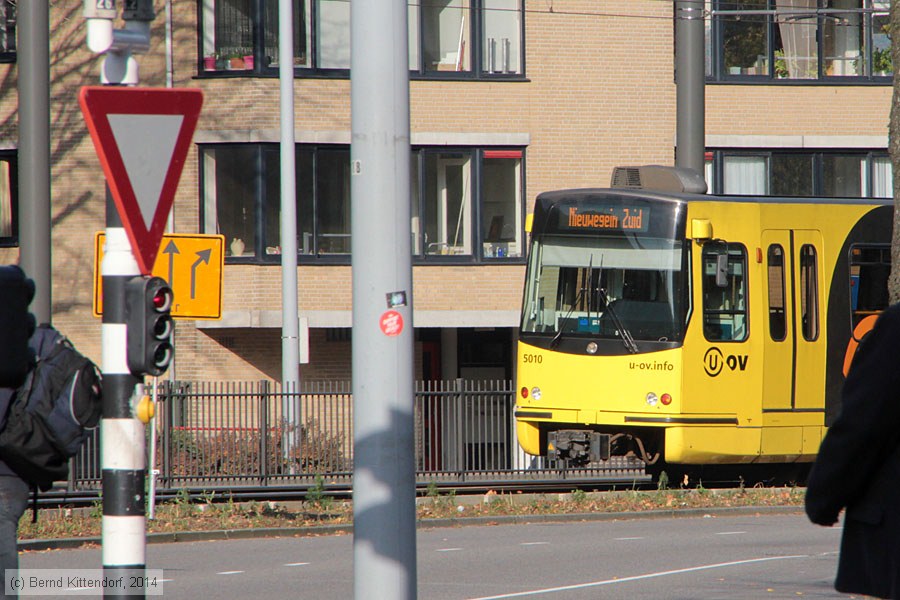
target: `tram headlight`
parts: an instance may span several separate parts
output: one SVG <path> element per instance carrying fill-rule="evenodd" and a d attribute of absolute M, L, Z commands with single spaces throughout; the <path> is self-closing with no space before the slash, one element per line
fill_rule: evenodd
<path fill-rule="evenodd" d="M 597 352 L 598 348 L 598 346 L 596 342 L 592 341 L 587 344 L 586 348 L 586 352 L 593 355 Z"/>
<path fill-rule="evenodd" d="M 534 400 L 540 400 L 542 393 L 540 388 L 536 386 L 531 389 L 531 395 Z"/>
<path fill-rule="evenodd" d="M 658 396 L 653 392 L 649 392 L 646 396 L 646 403 L 650 406 L 656 406 L 659 400 Z"/>

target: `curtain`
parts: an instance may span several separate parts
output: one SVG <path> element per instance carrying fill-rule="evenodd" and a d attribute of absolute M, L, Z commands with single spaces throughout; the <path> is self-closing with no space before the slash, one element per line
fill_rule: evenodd
<path fill-rule="evenodd" d="M 766 158 L 762 156 L 725 156 L 723 162 L 724 166 L 723 175 L 723 190 L 726 194 L 749 195 L 767 195 L 767 165 Z"/>
<path fill-rule="evenodd" d="M 775 20 L 778 27 L 782 42 L 783 57 L 789 78 L 809 79 L 817 77 L 817 46 L 816 35 L 817 31 L 816 6 L 816 0 L 776 0 L 776 15 Z M 809 15 L 797 13 L 801 10 L 809 10 Z M 779 11 L 786 11 L 781 15 Z"/>

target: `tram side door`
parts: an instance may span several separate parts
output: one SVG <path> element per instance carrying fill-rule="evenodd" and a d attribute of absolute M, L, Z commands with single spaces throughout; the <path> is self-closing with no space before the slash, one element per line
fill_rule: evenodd
<path fill-rule="evenodd" d="M 793 404 L 794 384 L 794 353 L 792 285 L 793 279 L 791 266 L 791 232 L 780 230 L 763 230 L 762 235 L 762 251 L 764 259 L 764 298 L 766 305 L 766 321 L 764 325 L 763 393 L 762 404 L 763 410 L 790 410 Z"/>
<path fill-rule="evenodd" d="M 826 292 L 823 288 L 822 267 L 823 237 L 817 230 L 794 230 L 793 235 L 793 267 L 795 294 L 794 301 L 794 332 L 796 349 L 795 358 L 795 387 L 793 409 L 798 410 L 822 410 L 824 406 L 825 384 L 826 340 L 824 301 Z"/>
<path fill-rule="evenodd" d="M 767 309 L 764 340 L 763 411 L 785 411 L 821 408 L 824 396 L 824 379 L 825 341 L 822 318 L 821 267 L 822 238 L 820 232 L 811 230 L 764 230 L 762 238 L 765 273 L 764 279 Z"/>

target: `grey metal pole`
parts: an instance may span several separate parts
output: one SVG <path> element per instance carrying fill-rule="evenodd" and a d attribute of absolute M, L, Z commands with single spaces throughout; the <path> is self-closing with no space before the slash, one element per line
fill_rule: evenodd
<path fill-rule="evenodd" d="M 354 437 L 353 507 L 354 511 L 354 587 L 356 599 L 408 599 L 416 597 L 415 480 L 413 425 L 414 403 L 413 376 L 413 329 L 409 175 L 410 159 L 407 3 L 390 0 L 367 0 L 351 3 L 351 201 L 353 324 L 352 358 Z"/>
<path fill-rule="evenodd" d="M 293 6 L 291 0 L 279 0 L 279 38 L 280 126 L 281 208 L 280 231 L 282 270 L 282 415 L 286 427 L 283 439 L 283 452 L 287 457 L 295 442 L 299 440 L 295 426 L 299 424 L 299 332 L 297 275 L 297 229 L 294 114 Z"/>
<path fill-rule="evenodd" d="M 47 2 L 28 1 L 18 3 L 18 36 L 17 59 L 19 70 L 18 94 L 19 130 L 18 161 L 20 266 L 35 283 L 36 293 L 30 308 L 38 323 L 51 322 L 51 239 L 50 196 L 51 190 L 49 112 L 49 10 Z"/>
<path fill-rule="evenodd" d="M 691 168 L 704 176 L 705 154 L 705 64 L 703 0 L 675 0 L 676 38 L 675 62 L 676 68 L 676 166 Z"/>

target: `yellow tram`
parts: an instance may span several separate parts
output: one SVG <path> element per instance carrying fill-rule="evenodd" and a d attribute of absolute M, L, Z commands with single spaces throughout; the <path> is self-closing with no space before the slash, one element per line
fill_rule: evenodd
<path fill-rule="evenodd" d="M 619 455 L 637 455 L 648 465 L 704 465 L 812 462 L 827 426 L 838 412 L 845 359 L 859 336 L 886 305 L 893 207 L 889 200 L 715 196 L 698 193 L 671 193 L 626 188 L 561 190 L 539 194 L 534 208 L 517 354 L 517 400 L 515 412 L 519 445 L 528 453 L 581 465 Z"/>

